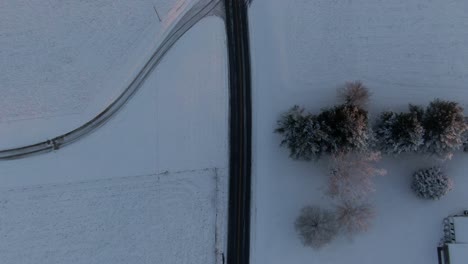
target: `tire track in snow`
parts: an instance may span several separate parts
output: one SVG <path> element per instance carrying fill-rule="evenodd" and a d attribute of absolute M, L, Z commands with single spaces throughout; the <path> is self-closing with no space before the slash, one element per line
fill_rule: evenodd
<path fill-rule="evenodd" d="M 116 99 L 94 118 L 77 128 L 67 133 L 45 141 L 25 146 L 3 150 L 0 150 L 0 160 L 16 159 L 38 154 L 51 152 L 76 141 L 93 132 L 108 121 L 127 103 L 143 84 L 145 80 L 156 67 L 171 48 L 183 35 L 199 21 L 206 16 L 219 14 L 219 6 L 223 3 L 219 0 L 200 0 L 191 7 L 174 25 L 169 31 L 143 68 L 136 76 L 123 93 L 119 95 Z M 170 19 L 175 19 L 175 14 L 173 14 Z"/>

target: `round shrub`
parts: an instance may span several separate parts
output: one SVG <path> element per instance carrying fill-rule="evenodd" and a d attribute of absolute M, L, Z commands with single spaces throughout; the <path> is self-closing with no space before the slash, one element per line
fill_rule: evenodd
<path fill-rule="evenodd" d="M 424 136 L 425 142 L 424 147 L 424 151 L 444 158 L 446 157 L 450 157 L 452 151 L 456 150 L 462 147 L 464 142 L 465 134 L 468 128 L 463 113 L 463 108 L 456 103 L 457 102 L 444 101 L 437 99 L 428 106 L 424 114 L 423 121 L 423 125 L 426 131 Z"/>
<path fill-rule="evenodd" d="M 335 238 L 338 233 L 339 229 L 337 222 L 336 217 L 334 213 L 316 206 L 309 206 L 302 209 L 300 215 L 297 219 L 295 223 L 295 228 L 302 242 L 305 246 L 309 246 L 317 249 L 322 247 L 331 242 Z"/>
<path fill-rule="evenodd" d="M 381 114 L 375 129 L 375 134 L 378 148 L 384 153 L 396 155 L 397 154 L 409 152 L 416 152 L 424 143 L 424 129 L 419 118 L 420 114 L 421 113 L 415 110 L 421 108 L 413 108 L 414 110 L 409 113 L 405 113 L 385 112 Z"/>
<path fill-rule="evenodd" d="M 453 184 L 451 179 L 445 175 L 439 167 L 432 167 L 432 168 L 420 170 L 414 173 L 412 182 L 411 187 L 418 197 L 425 199 L 430 199 L 435 200 L 439 199 L 448 193 L 452 188 Z"/>
<path fill-rule="evenodd" d="M 298 160 L 310 160 L 319 158 L 322 154 L 326 135 L 322 133 L 318 124 L 315 119 L 311 114 L 305 113 L 304 109 L 298 106 L 294 106 L 279 119 L 277 129 L 274 131 L 282 135 L 281 146 L 285 146 L 289 149 L 291 158 Z"/>

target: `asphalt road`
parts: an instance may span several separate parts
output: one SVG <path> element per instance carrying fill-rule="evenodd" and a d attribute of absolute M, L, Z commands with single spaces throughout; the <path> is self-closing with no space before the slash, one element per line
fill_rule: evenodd
<path fill-rule="evenodd" d="M 225 0 L 226 16 L 226 29 L 228 40 L 230 91 L 230 171 L 229 204 L 227 264 L 248 264 L 250 256 L 250 221 L 251 199 L 251 98 L 251 83 L 249 41 L 248 18 L 247 14 L 248 4 L 245 0 Z"/>

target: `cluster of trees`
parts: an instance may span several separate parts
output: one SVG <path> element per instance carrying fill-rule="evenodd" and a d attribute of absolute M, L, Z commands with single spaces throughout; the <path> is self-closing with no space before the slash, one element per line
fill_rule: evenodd
<path fill-rule="evenodd" d="M 437 156 L 443 159 L 450 158 L 453 154 L 453 152 L 462 148 L 466 140 L 467 124 L 463 113 L 463 109 L 458 103 L 436 99 L 425 109 L 420 106 L 409 105 L 409 112 L 405 113 L 385 112 L 380 116 L 375 132 L 379 149 L 384 153 L 393 155 L 407 152 L 424 153 Z"/>
<path fill-rule="evenodd" d="M 368 99 L 368 90 L 359 82 L 348 83 L 342 93 L 345 101 L 343 104 L 322 110 L 318 115 L 314 115 L 305 111 L 302 107 L 295 106 L 285 113 L 278 122 L 278 127 L 275 131 L 282 135 L 281 145 L 285 146 L 289 149 L 291 158 L 299 160 L 305 160 L 318 159 L 325 154 L 339 155 L 354 152 L 362 152 L 367 150 L 372 136 L 371 129 L 368 123 L 368 113 L 363 107 Z"/>
<path fill-rule="evenodd" d="M 371 150 L 378 150 L 385 154 L 395 155 L 412 152 L 433 155 L 445 159 L 451 157 L 455 151 L 467 146 L 467 136 L 468 128 L 462 108 L 458 103 L 437 99 L 433 101 L 425 108 L 409 104 L 409 112 L 385 112 L 380 115 L 373 130 L 369 124 L 367 111 L 363 107 L 364 99 L 354 94 L 367 97 L 368 92 L 359 91 L 366 88 L 356 81 L 348 84 L 345 90 L 349 92 L 345 103 L 334 107 L 325 109 L 316 115 L 306 112 L 304 108 L 295 106 L 285 113 L 278 122 L 276 132 L 282 135 L 281 145 L 286 146 L 290 151 L 291 158 L 299 160 L 309 160 L 321 158 L 324 154 L 339 155 L 354 152 L 362 153 Z"/>
<path fill-rule="evenodd" d="M 334 211 L 316 206 L 307 206 L 302 209 L 300 215 L 295 222 L 295 227 L 303 244 L 315 248 L 320 248 L 329 243 L 342 231 L 349 235 L 353 235 L 362 232 L 367 231 L 371 225 L 371 222 L 375 215 L 373 208 L 370 204 L 362 204 L 357 206 L 349 203 L 347 203 L 337 206 L 336 211 Z"/>
<path fill-rule="evenodd" d="M 305 207 L 297 220 L 295 226 L 304 244 L 317 248 L 329 243 L 338 233 L 339 227 L 346 233 L 352 235 L 367 230 L 374 215 L 372 207 L 368 201 L 368 195 L 374 191 L 373 178 L 385 174 L 385 170 L 376 168 L 375 164 L 380 158 L 380 154 L 397 155 L 404 153 L 418 153 L 430 155 L 445 160 L 451 157 L 455 151 L 464 147 L 468 150 L 467 136 L 468 130 L 462 108 L 458 103 L 436 99 L 425 108 L 410 104 L 408 112 L 383 112 L 373 126 L 369 122 L 368 112 L 369 90 L 360 82 L 349 82 L 340 92 L 341 104 L 323 110 L 317 114 L 313 114 L 298 106 L 294 106 L 280 118 L 276 132 L 282 136 L 281 145 L 287 148 L 292 159 L 310 161 L 326 157 L 330 162 L 328 195 L 338 202 L 336 210 L 331 211 L 315 207 Z M 438 167 L 417 171 L 413 176 L 412 188 L 419 197 L 427 199 L 438 199 L 451 189 L 452 182 Z"/>
<path fill-rule="evenodd" d="M 370 227 L 374 214 L 373 208 L 367 201 L 368 195 L 374 190 L 373 177 L 385 173 L 385 171 L 374 167 L 373 163 L 381 158 L 379 152 L 373 149 L 375 137 L 369 122 L 367 107 L 369 96 L 369 90 L 360 82 L 350 82 L 340 92 L 341 104 L 323 110 L 317 114 L 309 113 L 299 106 L 295 106 L 283 115 L 278 123 L 277 133 L 281 134 L 282 138 L 281 145 L 289 149 L 291 158 L 299 160 L 316 160 L 326 157 L 330 159 L 329 181 L 327 194 L 338 203 L 334 211 L 314 206 L 304 208 L 295 223 L 295 227 L 303 243 L 308 246 L 319 248 L 329 243 L 341 232 L 350 236 L 366 230 Z"/>

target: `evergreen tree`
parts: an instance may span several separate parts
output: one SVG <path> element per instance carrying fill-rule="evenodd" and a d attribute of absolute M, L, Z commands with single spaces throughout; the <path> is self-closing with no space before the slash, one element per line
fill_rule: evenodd
<path fill-rule="evenodd" d="M 281 145 L 285 146 L 289 149 L 291 158 L 298 160 L 307 160 L 316 159 L 320 157 L 324 151 L 324 143 L 326 140 L 326 136 L 320 129 L 315 117 L 310 114 L 305 113 L 304 109 L 298 106 L 295 106 L 284 114 L 278 122 L 278 128 L 274 131 L 282 135 Z"/>
<path fill-rule="evenodd" d="M 384 153 L 389 154 L 397 154 L 409 152 L 417 152 L 424 142 L 424 130 L 420 119 L 423 113 L 421 111 L 422 108 L 414 106 L 410 106 L 410 112 L 408 113 L 385 112 L 381 114 L 375 129 L 375 134 L 378 148 Z"/>
<path fill-rule="evenodd" d="M 443 101 L 438 99 L 430 103 L 425 112 L 423 118 L 423 125 L 425 129 L 424 143 L 424 150 L 425 152 L 439 156 L 443 158 L 450 157 L 452 151 L 460 149 L 463 146 L 467 129 L 463 112 L 463 108 L 456 103 L 457 102 Z"/>
<path fill-rule="evenodd" d="M 368 125 L 368 113 L 360 107 L 355 105 L 344 104 L 327 109 L 324 109 L 317 117 L 317 121 L 324 134 L 327 135 L 326 148 L 327 153 L 334 154 L 338 154 L 347 153 L 355 151 L 357 152 L 366 151 L 369 145 L 372 141 L 372 135 L 370 127 Z"/>

